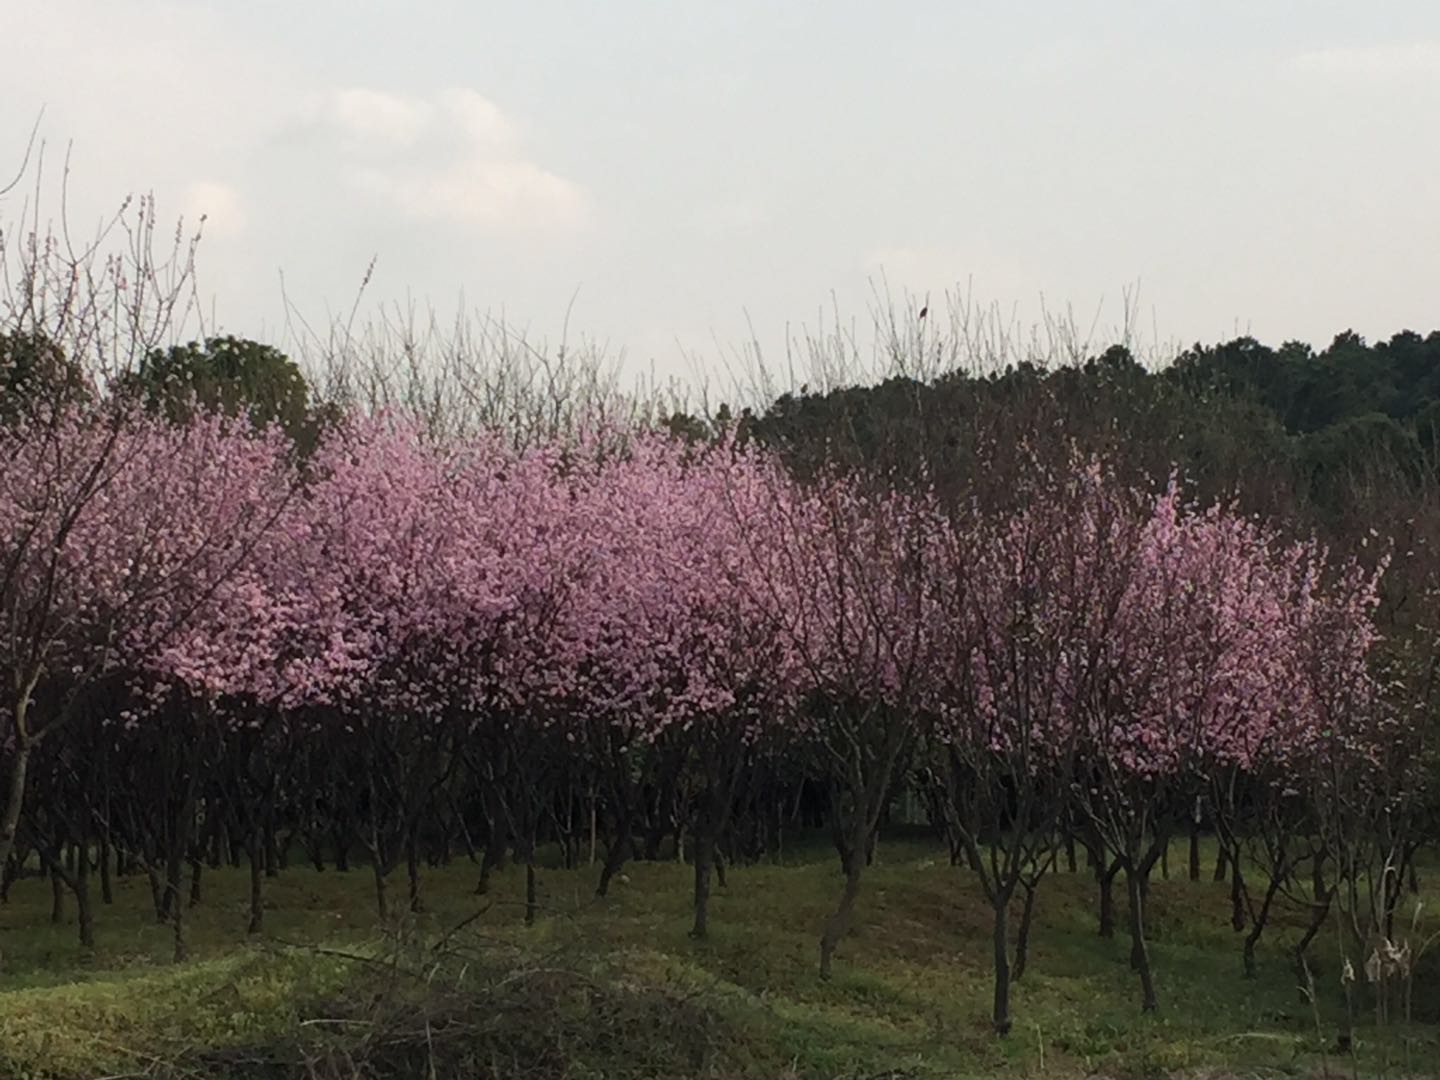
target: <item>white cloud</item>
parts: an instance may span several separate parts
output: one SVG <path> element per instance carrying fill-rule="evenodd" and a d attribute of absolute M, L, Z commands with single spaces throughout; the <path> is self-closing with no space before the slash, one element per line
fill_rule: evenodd
<path fill-rule="evenodd" d="M 515 128 L 499 107 L 472 89 L 456 88 L 428 98 L 398 96 L 361 87 L 338 91 L 310 110 L 312 121 L 337 134 L 342 176 L 354 189 L 412 220 L 447 222 L 487 230 L 571 230 L 586 223 L 591 201 L 582 187 L 528 158 Z"/>
<path fill-rule="evenodd" d="M 351 178 L 359 188 L 387 201 L 408 217 L 423 220 L 444 220 L 490 230 L 508 228 L 573 228 L 585 222 L 588 202 L 580 188 L 528 161 L 472 159 L 441 168 L 400 167 L 357 170 Z"/>
<path fill-rule="evenodd" d="M 1420 77 L 1425 78 L 1440 77 L 1440 41 L 1417 41 L 1346 48 L 1332 48 L 1309 51 L 1295 55 L 1289 62 L 1290 69 L 1301 74 L 1379 80 Z"/>
<path fill-rule="evenodd" d="M 466 88 L 449 90 L 440 96 L 440 105 L 451 121 L 461 128 L 476 146 L 490 146 L 498 149 L 512 146 L 515 141 L 515 134 L 510 124 L 496 105 L 474 91 Z"/>
<path fill-rule="evenodd" d="M 248 219 L 242 200 L 237 190 L 230 185 L 207 181 L 192 183 L 186 191 L 182 200 L 181 210 L 187 222 L 197 222 L 204 216 L 206 235 L 235 236 L 244 231 Z"/>
<path fill-rule="evenodd" d="M 349 88 L 336 92 L 328 103 L 329 118 L 340 131 L 360 142 L 403 145 L 413 141 L 432 119 L 434 109 L 426 102 L 406 99 L 364 88 Z"/>

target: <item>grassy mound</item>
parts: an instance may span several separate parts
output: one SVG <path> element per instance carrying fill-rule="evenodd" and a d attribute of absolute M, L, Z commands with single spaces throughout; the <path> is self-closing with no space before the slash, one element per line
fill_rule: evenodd
<path fill-rule="evenodd" d="M 1305 1001 L 1288 959 L 1305 913 L 1283 908 L 1261 943 L 1258 979 L 1244 980 L 1225 885 L 1158 880 L 1152 886 L 1151 930 L 1162 1012 L 1143 1016 L 1123 935 L 1106 941 L 1095 934 L 1094 885 L 1087 874 L 1058 873 L 1041 886 L 1028 971 L 1014 990 L 1015 1031 L 1003 1041 L 989 1033 L 989 913 L 971 876 L 922 844 L 884 846 L 865 884 L 855 932 L 842 947 L 834 980 L 816 978 L 816 938 L 840 886 L 834 859 L 734 868 L 712 903 L 712 936 L 702 943 L 688 939 L 689 871 L 674 863 L 631 865 L 604 900 L 593 899 L 593 871 L 546 870 L 540 875 L 545 916 L 530 929 L 521 923 L 522 873 L 512 869 L 497 874 L 490 897 L 474 896 L 474 868 L 459 864 L 426 874 L 426 912 L 381 929 L 375 922 L 368 870 L 339 873 L 293 868 L 267 883 L 266 933 L 245 940 L 245 874 L 224 870 L 204 875 L 202 902 L 187 913 L 194 961 L 169 965 L 170 929 L 155 922 L 143 881 L 121 881 L 114 905 L 99 912 L 97 951 L 87 956 L 74 941 L 74 926 L 51 924 L 48 885 L 23 880 L 0 913 L 0 1077 L 508 1077 L 567 1078 L 710 1077 L 1249 1076 L 1440 1075 L 1440 1031 L 1424 1025 L 1361 1019 L 1354 1057 L 1327 1055 L 1343 1011 L 1338 964 L 1321 949 L 1316 957 L 1316 1006 Z M 1416 984 L 1417 1012 L 1440 988 Z"/>

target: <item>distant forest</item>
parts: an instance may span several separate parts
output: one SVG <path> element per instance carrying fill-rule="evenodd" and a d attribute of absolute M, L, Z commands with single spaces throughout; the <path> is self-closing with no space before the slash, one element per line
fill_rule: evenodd
<path fill-rule="evenodd" d="M 1022 361 L 987 375 L 953 369 L 926 380 L 894 376 L 872 385 L 786 392 L 737 416 L 724 404 L 707 417 L 681 410 L 668 415 L 668 428 L 689 438 L 709 438 L 736 425 L 742 435 L 781 449 L 796 468 L 813 471 L 822 461 L 870 468 L 895 478 L 922 479 L 946 490 L 1002 499 L 1018 455 L 1103 456 L 1131 479 L 1154 487 L 1176 473 L 1195 497 L 1206 502 L 1221 500 L 1345 544 L 1374 528 L 1395 531 L 1435 498 L 1440 457 L 1440 330 L 1423 335 L 1407 330 L 1374 344 L 1347 330 L 1320 351 L 1295 341 L 1273 348 L 1248 336 L 1211 346 L 1196 345 L 1163 364 L 1144 366 L 1121 344 L 1083 362 L 1046 366 Z M 248 339 L 222 336 L 153 352 L 108 390 L 138 395 L 146 405 L 178 415 L 192 399 L 233 412 L 244 408 L 256 422 L 280 422 L 303 449 L 340 403 L 280 350 Z M 95 393 L 82 365 L 38 334 L 0 334 L 0 420 L 25 412 L 27 401 Z M 653 402 L 639 412 L 656 415 Z"/>
<path fill-rule="evenodd" d="M 1435 489 L 1440 422 L 1440 332 L 1402 332 L 1372 345 L 1353 332 L 1341 333 L 1321 352 L 1297 341 L 1273 348 L 1247 336 L 1214 346 L 1197 345 L 1152 371 L 1141 365 L 1126 347 L 1115 346 L 1083 363 L 1046 368 L 1024 362 L 985 377 L 954 371 L 925 382 L 895 377 L 874 385 L 816 393 L 784 393 L 759 414 L 746 413 L 740 424 L 751 436 L 784 449 L 801 469 L 833 458 L 912 476 L 918 467 L 937 485 L 973 490 L 990 470 L 1003 482 L 1002 459 L 1016 447 L 1106 456 L 1137 480 L 1156 485 L 1176 472 L 1201 501 L 1225 500 L 1339 541 L 1409 516 Z M 684 413 L 670 420 L 675 431 L 700 436 L 708 426 Z"/>

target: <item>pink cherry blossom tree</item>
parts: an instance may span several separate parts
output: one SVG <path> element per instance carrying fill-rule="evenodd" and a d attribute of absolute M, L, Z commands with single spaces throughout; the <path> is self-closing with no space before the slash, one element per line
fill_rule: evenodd
<path fill-rule="evenodd" d="M 1292 722 L 1293 671 L 1285 609 L 1293 593 L 1286 573 L 1294 564 L 1276 550 L 1273 536 L 1254 522 L 1219 506 L 1203 510 L 1185 506 L 1175 484 L 1154 503 L 1127 571 L 1126 591 L 1101 661 L 1104 671 L 1087 706 L 1082 739 L 1087 765 L 1074 786 L 1076 804 L 1127 874 L 1133 963 L 1140 977 L 1145 1009 L 1159 1006 L 1143 926 L 1147 876 L 1170 840 L 1170 808 L 1189 806 L 1209 775 L 1229 763 L 1248 768 L 1257 747 L 1277 728 Z"/>
<path fill-rule="evenodd" d="M 1065 818 L 1083 707 L 1093 694 L 1104 648 L 1114 630 L 1126 583 L 1122 568 L 1138 534 L 1137 497 L 1110 480 L 1096 464 L 1056 476 L 1037 466 L 1017 490 L 1019 509 L 956 521 L 946 538 L 941 585 L 946 656 L 940 666 L 942 722 L 936 735 L 939 802 L 948 829 L 967 856 L 993 912 L 994 1028 L 1002 1036 L 1010 1031 L 1010 985 L 1024 973 L 1030 924 L 1038 883 L 1054 863 Z M 1022 889 L 1025 899 L 1011 962 L 1008 909 Z"/>
<path fill-rule="evenodd" d="M 797 674 L 797 731 L 813 748 L 816 770 L 827 793 L 832 827 L 844 877 L 840 904 L 826 922 L 820 941 L 820 973 L 829 978 L 834 953 L 848 930 L 881 817 L 903 775 L 919 733 L 937 708 L 932 676 L 941 661 L 934 626 L 939 607 L 932 579 L 936 555 L 936 537 L 944 523 L 928 491 L 888 492 L 857 475 L 826 474 L 802 487 L 774 486 L 762 528 L 748 529 L 745 543 L 757 561 L 780 642 Z"/>
<path fill-rule="evenodd" d="M 533 723 L 554 724 L 545 717 L 561 712 L 570 719 L 565 735 L 590 751 L 616 822 L 599 889 L 601 893 L 627 853 L 636 815 L 648 788 L 661 793 L 655 813 L 673 812 L 688 820 L 694 842 L 696 879 L 695 934 L 705 935 L 716 837 L 725 827 L 749 745 L 783 705 L 785 668 L 762 605 L 768 594 L 753 578 L 756 568 L 740 540 L 741 521 L 753 521 L 783 477 L 772 459 L 724 440 L 714 446 L 690 446 L 672 437 L 642 434 L 613 445 L 586 445 L 572 468 L 571 545 L 587 552 L 582 566 L 572 566 L 566 576 L 575 580 L 549 636 L 536 638 L 546 652 L 523 665 L 533 675 L 522 693 Z M 687 777 L 695 789 L 684 798 Z"/>
<path fill-rule="evenodd" d="M 286 645 L 283 672 L 291 702 L 328 717 L 342 745 L 357 758 L 378 909 L 387 915 L 386 878 L 403 857 L 410 866 L 412 907 L 420 906 L 416 845 L 423 812 L 457 760 L 457 715 L 485 701 L 506 629 L 528 598 L 533 568 L 547 568 L 528 545 L 527 484 L 544 477 L 547 465 L 513 458 L 496 439 L 432 443 L 402 419 L 384 417 L 353 421 L 320 446 L 309 464 L 316 477 L 307 494 L 304 557 L 294 568 L 304 585 L 291 623 L 298 639 Z"/>
<path fill-rule="evenodd" d="M 77 412 L 38 430 L 21 427 L 0 432 L 0 538 L 0 596 L 6 602 L 0 648 L 12 688 L 5 735 L 9 770 L 6 812 L 0 823 L 0 861 L 9 858 L 21 820 L 29 763 L 38 746 L 59 736 L 84 708 L 93 708 L 97 688 L 118 676 L 167 665 L 184 654 L 179 644 L 221 599 L 221 589 L 240 575 L 283 513 L 294 485 L 284 437 L 208 416 L 179 427 L 107 409 Z M 90 933 L 88 916 L 82 914 L 82 936 Z"/>

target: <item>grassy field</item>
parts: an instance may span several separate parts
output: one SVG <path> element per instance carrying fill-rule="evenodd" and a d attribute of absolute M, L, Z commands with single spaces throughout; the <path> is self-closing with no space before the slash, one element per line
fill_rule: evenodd
<path fill-rule="evenodd" d="M 1354 1056 L 1328 1054 L 1343 1008 L 1338 965 L 1328 948 L 1317 949 L 1318 1017 L 1299 989 L 1284 949 L 1298 937 L 1301 912 L 1284 909 L 1262 943 L 1258 979 L 1241 978 L 1240 935 L 1230 930 L 1227 887 L 1209 882 L 1155 881 L 1150 920 L 1162 1011 L 1143 1016 L 1124 933 L 1107 942 L 1096 935 L 1091 878 L 1059 872 L 1041 886 L 1029 970 L 1014 991 L 1015 1030 L 1003 1041 L 989 1033 L 989 912 L 971 876 L 925 843 L 886 842 L 866 880 L 855 931 L 842 947 L 833 981 L 816 978 L 817 933 L 839 890 L 838 867 L 820 848 L 794 865 L 737 867 L 712 902 L 712 938 L 700 944 L 687 938 L 690 871 L 679 864 L 632 864 L 604 901 L 592 898 L 594 871 L 545 870 L 540 877 L 545 916 L 532 928 L 522 923 L 523 874 L 513 867 L 500 872 L 489 897 L 474 897 L 475 868 L 461 863 L 426 875 L 427 913 L 383 929 L 375 924 L 368 870 L 318 873 L 298 866 L 267 882 L 267 932 L 245 940 L 246 875 L 228 870 L 206 874 L 203 902 L 187 913 L 193 960 L 172 966 L 170 928 L 156 924 L 143 878 L 121 881 L 114 906 L 99 910 L 97 951 L 82 953 L 72 924 L 51 925 L 48 883 L 22 880 L 0 913 L 0 1077 L 564 1076 L 861 1077 L 1104 1076 L 1109 1077 L 1440 1076 L 1440 982 L 1428 957 L 1415 988 L 1417 1025 L 1376 1027 L 1372 1015 L 1361 1015 Z"/>

